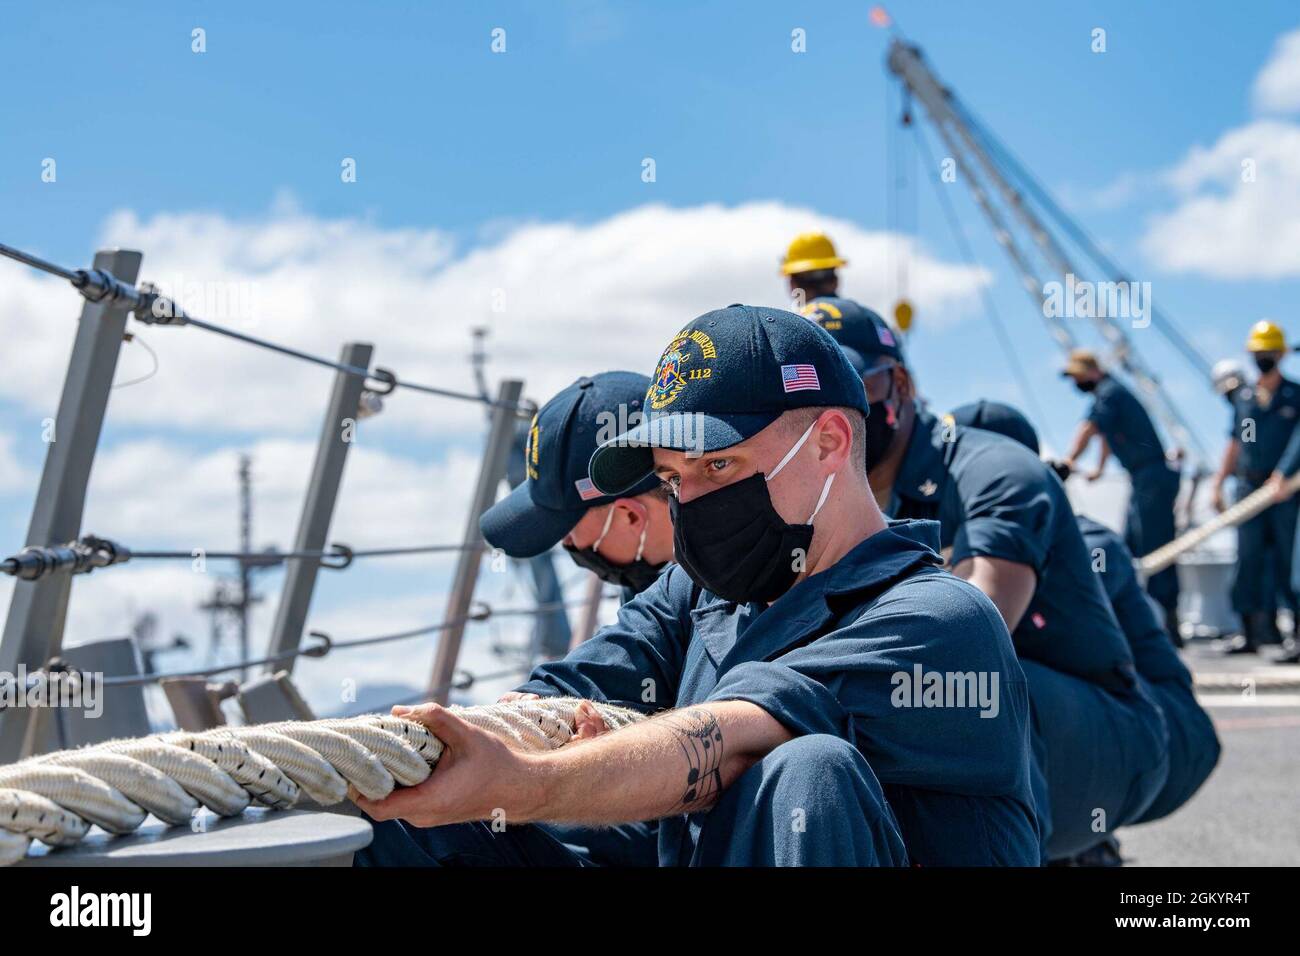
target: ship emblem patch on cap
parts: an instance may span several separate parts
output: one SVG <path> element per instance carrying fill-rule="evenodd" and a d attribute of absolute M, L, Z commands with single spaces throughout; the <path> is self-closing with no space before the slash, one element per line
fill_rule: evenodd
<path fill-rule="evenodd" d="M 710 378 L 713 370 L 706 364 L 716 357 L 716 349 L 710 337 L 700 329 L 684 331 L 672 340 L 662 355 L 647 393 L 647 400 L 652 410 L 660 410 L 670 405 L 690 382 Z"/>
<path fill-rule="evenodd" d="M 842 328 L 842 312 L 832 303 L 815 301 L 806 304 L 801 310 L 801 314 L 829 331 L 836 331 Z"/>

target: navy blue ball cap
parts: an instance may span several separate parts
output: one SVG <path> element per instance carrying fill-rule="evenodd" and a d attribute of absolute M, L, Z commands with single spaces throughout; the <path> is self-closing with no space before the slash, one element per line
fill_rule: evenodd
<path fill-rule="evenodd" d="M 526 479 L 480 517 L 480 530 L 489 544 L 516 558 L 532 557 L 550 549 L 567 535 L 589 509 L 615 501 L 615 497 L 602 494 L 588 476 L 588 463 L 596 447 L 640 419 L 648 380 L 645 375 L 622 370 L 580 378 L 546 403 L 532 419 L 525 448 Z M 624 494 L 639 495 L 658 486 L 655 478 L 633 484 Z"/>
<path fill-rule="evenodd" d="M 1033 426 L 1019 410 L 1007 404 L 982 399 L 953 410 L 951 416 L 957 424 L 998 433 L 1015 440 L 1029 448 L 1037 454 L 1040 450 L 1037 433 Z"/>
<path fill-rule="evenodd" d="M 856 350 L 850 347 L 841 344 L 839 346 L 855 372 L 861 377 L 866 375 L 870 368 L 866 359 Z"/>
<path fill-rule="evenodd" d="M 590 461 L 591 479 L 602 493 L 616 494 L 653 474 L 653 446 L 698 454 L 724 449 L 752 437 L 788 410 L 805 407 L 846 407 L 869 412 L 861 379 L 833 339 L 814 322 L 782 309 L 736 305 L 703 314 L 683 328 L 670 342 L 660 358 L 645 397 L 645 418 L 639 425 L 598 448 Z"/>
<path fill-rule="evenodd" d="M 802 313 L 822 327 L 840 344 L 854 350 L 871 363 L 879 356 L 889 356 L 901 364 L 906 364 L 899 336 L 880 315 L 853 300 L 834 296 L 822 296 L 812 300 L 803 307 Z"/>

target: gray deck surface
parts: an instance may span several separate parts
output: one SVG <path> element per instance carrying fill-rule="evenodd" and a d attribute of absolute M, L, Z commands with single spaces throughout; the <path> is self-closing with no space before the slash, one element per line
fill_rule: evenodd
<path fill-rule="evenodd" d="M 205 832 L 195 832 L 189 827 L 168 827 L 151 816 L 135 834 L 115 837 L 96 828 L 77 846 L 52 850 L 36 842 L 20 866 L 246 866 L 347 864 L 351 853 L 368 845 L 373 835 L 369 821 L 355 816 L 297 810 L 277 811 L 251 808 L 238 817 L 223 819 L 208 813 L 204 818 Z"/>
<path fill-rule="evenodd" d="M 1252 697 L 1226 690 L 1199 695 L 1215 724 L 1224 750 L 1217 769 L 1192 800 L 1169 818 L 1118 832 L 1127 866 L 1300 866 L 1300 688 L 1259 692 Z M 1277 649 L 1266 647 L 1260 656 L 1221 657 L 1206 645 L 1199 644 L 1184 652 L 1184 659 L 1198 674 L 1289 675 L 1300 683 L 1300 666 L 1269 664 Z"/>

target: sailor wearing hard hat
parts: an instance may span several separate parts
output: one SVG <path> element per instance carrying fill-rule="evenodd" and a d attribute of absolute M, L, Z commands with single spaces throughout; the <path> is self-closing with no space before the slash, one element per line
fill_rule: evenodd
<path fill-rule="evenodd" d="M 839 256 L 830 238 L 823 232 L 807 232 L 796 236 L 790 243 L 781 266 L 781 273 L 787 277 L 792 295 L 796 297 L 799 306 L 818 296 L 832 296 L 838 293 L 838 268 L 847 264 L 846 260 Z"/>
<path fill-rule="evenodd" d="M 1245 368 L 1241 362 L 1233 358 L 1225 358 L 1215 363 L 1211 370 L 1211 383 L 1216 393 L 1223 397 L 1231 405 L 1238 390 L 1250 384 Z"/>
<path fill-rule="evenodd" d="M 1213 485 L 1214 501 L 1221 511 L 1225 506 L 1223 488 L 1228 477 L 1235 477 L 1238 500 L 1266 484 L 1274 488 L 1279 502 L 1238 527 L 1237 569 L 1232 590 L 1232 605 L 1243 621 L 1242 640 L 1229 646 L 1228 653 L 1254 653 L 1260 644 L 1280 642 L 1276 621 L 1278 602 L 1295 613 L 1298 598 L 1292 576 L 1292 563 L 1297 521 L 1297 500 L 1285 490 L 1284 479 L 1300 468 L 1300 385 L 1282 376 L 1280 364 L 1288 348 L 1282 328 L 1270 321 L 1260 321 L 1252 327 L 1246 345 L 1260 374 L 1255 386 L 1238 388 L 1233 397 L 1229 439 Z"/>

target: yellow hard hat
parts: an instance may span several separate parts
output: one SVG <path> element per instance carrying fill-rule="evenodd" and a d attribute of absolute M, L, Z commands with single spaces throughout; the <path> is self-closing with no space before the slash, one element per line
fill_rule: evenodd
<path fill-rule="evenodd" d="M 1246 344 L 1247 351 L 1260 352 L 1285 351 L 1287 347 L 1283 330 L 1277 324 L 1267 320 L 1261 320 L 1252 326 Z"/>
<path fill-rule="evenodd" d="M 782 275 L 790 275 L 819 270 L 832 269 L 846 264 L 846 260 L 839 257 L 831 240 L 826 234 L 819 232 L 810 232 L 797 235 L 789 245 L 781 270 Z"/>

